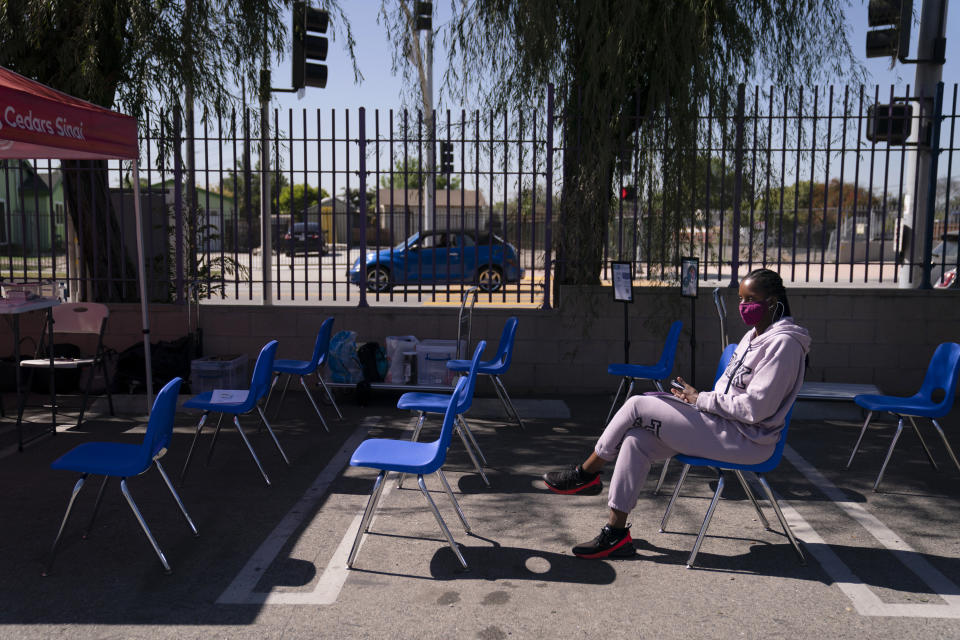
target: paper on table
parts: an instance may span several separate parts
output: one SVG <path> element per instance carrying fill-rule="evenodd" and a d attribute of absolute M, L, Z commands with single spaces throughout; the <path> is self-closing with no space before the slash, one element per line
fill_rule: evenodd
<path fill-rule="evenodd" d="M 237 404 L 245 401 L 250 390 L 230 390 L 216 389 L 212 391 L 211 402 L 215 404 Z"/>

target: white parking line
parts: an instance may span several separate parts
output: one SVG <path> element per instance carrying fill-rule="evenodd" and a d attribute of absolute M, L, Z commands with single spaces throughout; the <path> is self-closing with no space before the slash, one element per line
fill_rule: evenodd
<path fill-rule="evenodd" d="M 346 560 L 362 514 L 357 514 L 330 560 L 313 591 L 307 592 L 255 592 L 255 587 L 267 568 L 273 563 L 280 551 L 293 534 L 299 529 L 307 515 L 314 512 L 314 506 L 323 498 L 332 482 L 340 473 L 349 460 L 350 455 L 367 436 L 369 430 L 379 423 L 380 417 L 366 417 L 330 461 L 310 487 L 263 542 L 227 588 L 217 600 L 217 604 L 330 604 L 336 601 L 347 575 Z M 390 489 L 389 485 L 384 490 L 385 494 Z"/>
<path fill-rule="evenodd" d="M 905 566 L 932 589 L 933 593 L 945 603 L 921 604 L 885 603 L 849 569 L 809 524 L 788 504 L 781 501 L 781 507 L 796 535 L 801 539 L 842 591 L 848 596 L 859 614 L 868 616 L 960 618 L 960 589 L 909 545 L 860 504 L 848 500 L 844 493 L 790 447 L 786 446 L 783 454 L 798 471 L 894 555 Z"/>

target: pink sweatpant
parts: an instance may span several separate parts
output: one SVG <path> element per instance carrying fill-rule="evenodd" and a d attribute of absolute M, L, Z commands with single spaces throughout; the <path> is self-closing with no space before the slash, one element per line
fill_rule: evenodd
<path fill-rule="evenodd" d="M 607 461 L 617 460 L 609 486 L 608 502 L 609 508 L 629 513 L 636 505 L 640 492 L 653 462 L 667 459 L 677 453 L 743 464 L 754 464 L 766 460 L 774 450 L 775 444 L 759 445 L 742 435 L 734 422 L 713 414 L 700 412 L 695 407 L 676 400 L 655 395 L 640 395 L 629 398 L 613 417 L 596 444 L 595 451 L 598 456 Z"/>

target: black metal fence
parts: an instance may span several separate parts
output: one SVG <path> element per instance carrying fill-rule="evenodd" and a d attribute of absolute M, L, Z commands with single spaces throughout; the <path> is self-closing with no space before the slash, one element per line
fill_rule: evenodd
<path fill-rule="evenodd" d="M 458 302 L 465 288 L 477 286 L 486 302 L 549 307 L 555 270 L 563 264 L 551 247 L 562 179 L 563 145 L 552 100 L 545 113 L 437 112 L 435 123 L 406 110 L 270 111 L 265 166 L 261 157 L 260 112 L 248 111 L 197 126 L 188 140 L 178 119 L 151 118 L 142 123 L 141 191 L 150 296 L 155 300 L 351 304 Z M 919 101 L 928 117 L 912 126 L 937 125 L 935 173 L 925 182 L 912 170 L 915 147 L 871 143 L 866 136 L 868 106 L 910 96 L 910 88 L 741 88 L 733 100 L 703 107 L 696 156 L 682 173 L 667 173 L 661 164 L 672 151 L 667 118 L 649 124 L 626 155 L 635 159 L 624 173 L 605 235 L 603 279 L 612 260 L 631 260 L 637 280 L 677 281 L 680 256 L 699 257 L 701 280 L 727 283 L 759 265 L 773 267 L 794 284 L 893 286 L 917 273 L 907 268 L 935 262 L 934 278 L 958 265 L 956 230 L 960 221 L 960 190 L 955 183 L 957 86 L 944 90 L 939 100 Z M 6 281 L 52 280 L 63 284 L 74 298 L 137 299 L 131 167 L 108 162 L 109 199 L 95 196 L 103 165 L 72 167 L 68 186 L 58 162 L 4 163 L 0 183 L 0 276 Z M 912 195 L 933 199 L 933 223 L 911 233 L 932 235 L 933 254 L 927 257 L 910 242 Z M 267 191 L 269 224 L 261 225 L 261 187 Z"/>

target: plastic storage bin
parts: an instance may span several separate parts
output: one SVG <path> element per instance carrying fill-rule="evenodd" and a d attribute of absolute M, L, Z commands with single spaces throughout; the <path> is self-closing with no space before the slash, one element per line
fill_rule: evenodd
<path fill-rule="evenodd" d="M 427 339 L 416 344 L 417 364 L 417 385 L 451 385 L 457 374 L 446 368 L 446 361 L 457 358 L 457 340 L 447 340 Z"/>
<path fill-rule="evenodd" d="M 195 394 L 218 389 L 245 389 L 249 387 L 249 380 L 247 376 L 247 355 L 224 355 L 222 356 L 209 356 L 191 361 L 191 392 Z"/>

